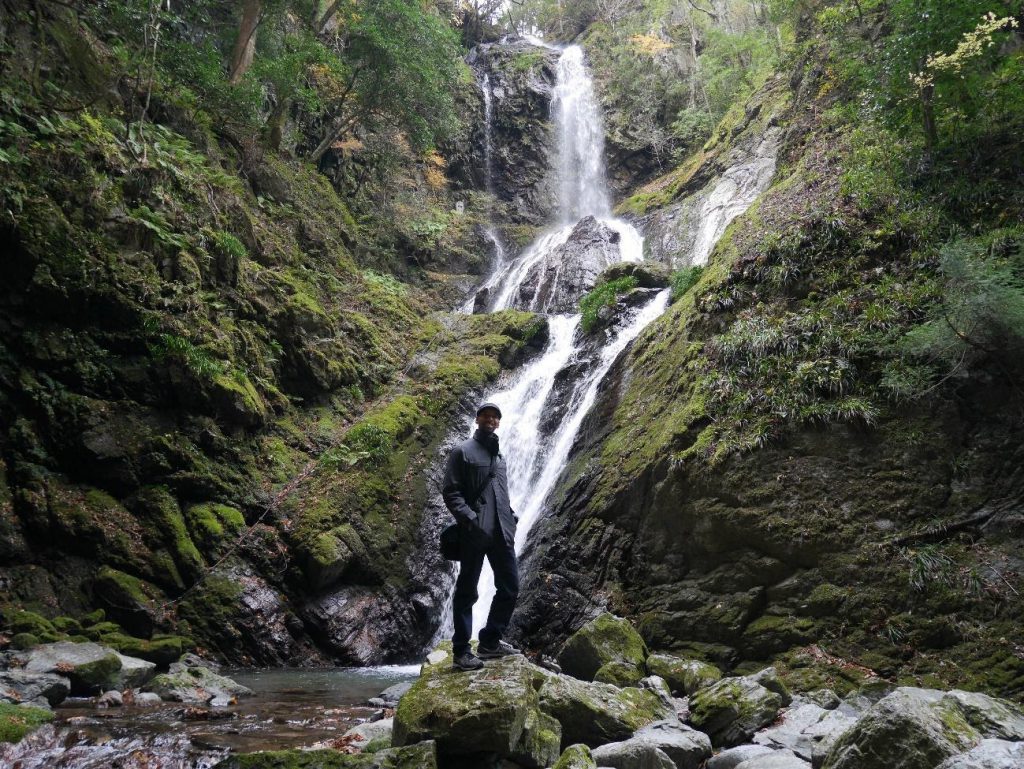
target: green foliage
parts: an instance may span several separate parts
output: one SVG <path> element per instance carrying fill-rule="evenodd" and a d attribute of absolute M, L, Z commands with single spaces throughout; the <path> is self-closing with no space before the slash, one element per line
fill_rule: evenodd
<path fill-rule="evenodd" d="M 348 457 L 366 458 L 373 465 L 378 465 L 384 463 L 390 455 L 394 439 L 393 435 L 381 425 L 370 423 L 362 423 L 353 427 L 346 436 L 347 442 L 346 446 L 347 452 L 338 452 L 347 453 Z M 353 460 L 347 464 L 354 464 Z"/>
<path fill-rule="evenodd" d="M 902 349 L 913 358 L 922 359 L 936 369 L 948 373 L 987 357 L 1011 363 L 1018 361 L 1024 348 L 1024 231 L 1015 228 L 994 231 L 983 238 L 961 238 L 946 244 L 941 251 L 940 268 L 944 279 L 940 299 L 925 322 L 908 333 L 903 339 Z"/>
<path fill-rule="evenodd" d="M 585 332 L 593 331 L 598 325 L 598 311 L 603 307 L 610 307 L 614 305 L 618 297 L 636 287 L 638 282 L 635 276 L 625 276 L 620 278 L 600 284 L 585 295 L 580 301 L 579 305 L 582 316 L 581 321 L 581 326 Z"/>
<path fill-rule="evenodd" d="M 681 297 L 697 284 L 704 270 L 702 266 L 697 265 L 686 267 L 673 272 L 670 279 L 671 295 L 673 301 Z"/>
<path fill-rule="evenodd" d="M 247 256 L 248 253 L 246 248 L 236 236 L 228 232 L 218 230 L 213 232 L 212 238 L 215 248 L 225 255 L 237 259 L 241 259 Z"/>
<path fill-rule="evenodd" d="M 227 368 L 225 363 L 217 359 L 207 350 L 194 344 L 187 339 L 178 335 L 162 333 L 158 337 L 156 342 L 150 345 L 150 353 L 155 359 L 160 360 L 170 357 L 181 362 L 191 371 L 202 379 L 211 381 L 225 372 Z"/>

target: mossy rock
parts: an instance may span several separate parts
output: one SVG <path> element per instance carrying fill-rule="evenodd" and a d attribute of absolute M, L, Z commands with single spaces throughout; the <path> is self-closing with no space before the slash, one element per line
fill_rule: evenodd
<path fill-rule="evenodd" d="M 52 620 L 53 626 L 57 632 L 72 635 L 82 635 L 82 624 L 76 619 L 71 617 L 61 616 Z"/>
<path fill-rule="evenodd" d="M 967 721 L 957 703 L 946 701 L 940 691 L 910 688 L 900 688 L 883 698 L 868 710 L 830 749 L 823 764 L 823 769 L 931 769 L 946 759 L 970 749 L 981 741 L 983 735 Z"/>
<path fill-rule="evenodd" d="M 242 512 L 231 506 L 215 503 L 205 503 L 189 506 L 185 511 L 185 519 L 192 538 L 204 552 L 213 554 L 218 551 L 226 538 L 234 537 L 246 525 Z"/>
<path fill-rule="evenodd" d="M 413 746 L 392 748 L 369 753 L 349 754 L 333 750 L 293 750 L 249 753 L 230 757 L 215 765 L 214 769 L 438 769 L 435 743 L 427 741 Z"/>
<path fill-rule="evenodd" d="M 563 748 L 575 743 L 582 743 L 594 747 L 611 742 L 626 739 L 639 729 L 653 722 L 675 717 L 674 713 L 655 692 L 646 689 L 620 688 L 608 684 L 583 682 L 567 675 L 549 676 L 540 689 L 541 709 L 558 720 L 562 727 Z"/>
<path fill-rule="evenodd" d="M 85 614 L 80 619 L 80 625 L 84 627 L 96 624 L 105 620 L 106 618 L 106 612 L 101 608 Z"/>
<path fill-rule="evenodd" d="M 674 693 L 689 695 L 716 682 L 722 678 L 722 672 L 715 666 L 709 663 L 698 660 L 684 658 L 668 654 L 658 653 L 649 655 L 646 661 L 646 670 L 652 675 L 657 675 L 664 679 Z"/>
<path fill-rule="evenodd" d="M 10 630 L 14 633 L 26 633 L 38 636 L 45 634 L 52 634 L 57 631 L 51 621 L 34 612 L 28 611 L 20 610 L 13 613 L 10 617 L 8 623 Z"/>
<path fill-rule="evenodd" d="M 637 281 L 637 286 L 641 288 L 663 288 L 668 286 L 670 282 L 670 276 L 668 268 L 664 265 L 656 262 L 620 262 L 607 267 L 598 277 L 594 284 L 598 285 L 625 277 L 634 277 Z"/>
<path fill-rule="evenodd" d="M 602 667 L 610 662 L 623 662 L 642 668 L 647 655 L 646 644 L 629 621 L 605 612 L 589 622 L 567 639 L 558 656 L 558 661 L 565 673 L 590 682 Z"/>
<path fill-rule="evenodd" d="M 10 644 L 12 648 L 19 650 L 24 650 L 29 649 L 40 644 L 41 642 L 39 637 L 31 633 L 22 632 L 14 635 L 11 639 Z"/>
<path fill-rule="evenodd" d="M 25 672 L 38 673 L 55 673 L 69 678 L 71 682 L 72 694 L 91 694 L 109 683 L 123 666 L 116 651 L 95 643 L 76 643 L 67 641 L 38 646 L 23 654 Z"/>
<path fill-rule="evenodd" d="M 452 669 L 450 653 L 425 666 L 420 677 L 400 700 L 395 715 L 392 741 L 395 746 L 409 745 L 433 738 L 441 755 L 494 754 L 503 757 L 519 756 L 521 763 L 529 758 L 529 750 L 537 751 L 529 765 L 542 766 L 557 755 L 557 748 L 551 753 L 551 740 L 544 732 L 558 734 L 557 725 L 549 719 L 541 718 L 535 681 L 544 677 L 545 671 L 529 663 L 520 655 L 500 659 L 477 671 L 460 671 Z"/>
<path fill-rule="evenodd" d="M 773 722 L 789 699 L 761 685 L 753 676 L 725 678 L 693 695 L 690 702 L 690 723 L 696 728 L 708 734 L 716 747 L 729 747 L 749 741 L 755 732 Z"/>
<path fill-rule="evenodd" d="M 29 732 L 54 719 L 54 713 L 40 708 L 22 706 L 0 701 L 0 743 L 17 743 Z"/>
<path fill-rule="evenodd" d="M 816 637 L 817 623 L 812 619 L 805 617 L 763 615 L 750 623 L 743 632 L 741 646 L 750 659 L 766 659 L 773 655 L 812 641 Z"/>
<path fill-rule="evenodd" d="M 115 622 L 106 621 L 84 628 L 83 633 L 86 637 L 93 641 L 99 641 L 104 635 L 121 633 L 123 628 Z"/>
<path fill-rule="evenodd" d="M 597 769 L 597 765 L 592 755 L 589 747 L 583 744 L 575 744 L 566 748 L 554 765 L 553 769 Z"/>
<path fill-rule="evenodd" d="M 188 651 L 194 645 L 189 639 L 178 636 L 169 636 L 155 637 L 149 640 L 138 638 L 120 633 L 111 633 L 101 637 L 101 641 L 122 654 L 155 663 L 162 666 L 168 665 L 178 660 L 184 652 Z"/>
<path fill-rule="evenodd" d="M 140 637 L 150 637 L 155 626 L 158 601 L 163 598 L 163 593 L 152 584 L 119 570 L 104 566 L 100 568 L 92 582 L 92 591 L 97 602 L 106 604 L 109 617 L 130 633 Z M 118 628 L 110 632 L 119 632 Z"/>
<path fill-rule="evenodd" d="M 611 684 L 621 688 L 638 685 L 645 676 L 645 672 L 643 668 L 632 663 L 617 660 L 613 660 L 603 665 L 594 676 L 594 681 Z"/>

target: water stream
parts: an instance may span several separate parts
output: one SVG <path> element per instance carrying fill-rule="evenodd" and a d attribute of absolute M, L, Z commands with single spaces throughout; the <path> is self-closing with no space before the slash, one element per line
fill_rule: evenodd
<path fill-rule="evenodd" d="M 583 418 L 594 402 L 599 385 L 618 354 L 665 308 L 669 294 L 663 291 L 597 349 L 580 333 L 580 314 L 551 311 L 566 302 L 562 272 L 568 270 L 566 244 L 581 236 L 581 227 L 599 239 L 610 231 L 598 252 L 582 255 L 594 273 L 614 262 L 643 260 L 643 239 L 630 223 L 612 217 L 604 163 L 604 130 L 592 82 L 579 46 L 568 46 L 559 58 L 551 108 L 557 145 L 552 169 L 558 196 L 557 220 L 515 259 L 495 270 L 485 284 L 490 290 L 489 308 L 493 311 L 514 308 L 549 313 L 550 341 L 542 354 L 520 372 L 508 386 L 487 395 L 487 399 L 500 405 L 505 415 L 500 436 L 509 467 L 509 493 L 520 519 L 515 547 L 521 551 L 530 528 L 542 513 L 544 502 L 566 462 Z M 474 630 L 483 626 L 494 590 L 492 573 L 486 564 L 478 590 L 481 598 L 474 607 Z M 546 417 L 555 406 L 556 383 L 571 365 L 584 370 L 557 406 L 561 416 L 553 430 Z M 570 295 L 574 308 L 581 295 Z"/>
<path fill-rule="evenodd" d="M 230 754 L 304 747 L 337 739 L 351 727 L 374 716 L 378 709 L 365 704 L 392 684 L 416 678 L 419 666 L 387 666 L 371 668 L 244 670 L 227 672 L 233 679 L 251 688 L 255 694 L 227 708 L 198 708 L 167 702 L 155 708 L 126 707 L 97 710 L 91 699 L 69 699 L 55 709 L 56 720 L 14 745 L 0 744 L 0 766 L 22 769 L 106 769 L 111 766 L 153 769 L 207 769 Z"/>

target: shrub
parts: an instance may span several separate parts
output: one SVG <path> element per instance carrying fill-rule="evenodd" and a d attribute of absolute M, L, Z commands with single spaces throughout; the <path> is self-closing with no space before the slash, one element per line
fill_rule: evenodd
<path fill-rule="evenodd" d="M 602 307 L 614 305 L 617 297 L 631 290 L 637 286 L 637 279 L 633 276 L 626 276 L 598 285 L 582 298 L 579 305 L 582 316 L 581 324 L 584 331 L 588 333 L 596 328 L 598 323 L 598 312 Z"/>

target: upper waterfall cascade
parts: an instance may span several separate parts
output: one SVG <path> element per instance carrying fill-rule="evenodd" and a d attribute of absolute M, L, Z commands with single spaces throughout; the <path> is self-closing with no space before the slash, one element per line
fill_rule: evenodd
<path fill-rule="evenodd" d="M 549 314 L 550 339 L 544 352 L 484 399 L 499 404 L 505 416 L 499 434 L 508 465 L 510 499 L 519 519 L 515 548 L 521 553 L 531 527 L 541 517 L 548 496 L 564 468 L 585 417 L 597 399 L 599 387 L 617 357 L 668 306 L 669 290 L 662 291 L 609 332 L 600 347 L 581 333 L 578 301 L 592 288 L 599 273 L 614 262 L 643 260 L 643 238 L 629 222 L 612 217 L 604 160 L 604 129 L 592 82 L 580 46 L 568 46 L 558 61 L 551 108 L 557 150 L 552 162 L 552 187 L 559 195 L 553 225 L 512 260 L 498 250 L 494 270 L 483 285 L 486 307 L 491 311 L 514 308 Z M 492 572 L 485 563 L 478 590 L 480 597 L 474 608 L 474 633 L 484 625 L 494 589 Z M 727 222 L 753 200 L 745 196 L 707 227 L 708 253 Z M 486 119 L 491 120 L 493 95 L 486 75 L 482 83 Z M 485 126 L 485 161 L 489 166 L 491 129 Z M 471 298 L 462 309 L 471 312 L 475 303 Z"/>

